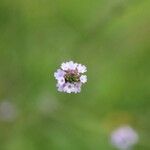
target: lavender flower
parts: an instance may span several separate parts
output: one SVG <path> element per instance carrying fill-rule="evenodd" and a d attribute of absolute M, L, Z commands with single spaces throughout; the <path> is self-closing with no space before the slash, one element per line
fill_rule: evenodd
<path fill-rule="evenodd" d="M 81 90 L 82 83 L 83 84 L 87 82 L 87 76 L 85 75 L 81 75 L 87 71 L 87 70 L 85 66 L 77 63 L 72 62 L 74 61 L 68 61 L 70 62 L 66 62 L 61 64 L 61 68 L 57 70 L 58 71 L 54 73 L 54 76 L 57 81 L 57 85 L 56 85 L 58 89 L 58 91 L 62 92 L 71 93 L 79 93 Z"/>
<path fill-rule="evenodd" d="M 112 132 L 111 137 L 111 142 L 114 146 L 120 150 L 128 150 L 132 149 L 133 145 L 135 145 L 138 141 L 138 137 L 139 139 L 138 135 L 131 127 L 127 126 L 122 126 L 124 127 L 121 127 Z"/>

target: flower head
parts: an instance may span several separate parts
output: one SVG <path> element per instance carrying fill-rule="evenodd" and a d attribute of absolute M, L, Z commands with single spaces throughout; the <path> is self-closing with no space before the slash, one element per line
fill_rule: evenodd
<path fill-rule="evenodd" d="M 54 73 L 54 76 L 57 81 L 57 85 L 56 85 L 58 89 L 58 91 L 62 92 L 71 93 L 79 93 L 81 90 L 82 83 L 83 84 L 87 82 L 87 76 L 85 75 L 81 75 L 87 71 L 87 70 L 85 66 L 77 63 L 72 62 L 74 61 L 68 61 L 70 62 L 66 62 L 61 64 L 61 68 L 57 70 L 58 71 Z"/>
<path fill-rule="evenodd" d="M 132 146 L 138 142 L 138 135 L 131 127 L 127 126 L 122 126 L 124 127 L 121 127 L 112 132 L 111 137 L 111 142 L 114 146 L 120 150 L 127 150 L 132 148 Z"/>

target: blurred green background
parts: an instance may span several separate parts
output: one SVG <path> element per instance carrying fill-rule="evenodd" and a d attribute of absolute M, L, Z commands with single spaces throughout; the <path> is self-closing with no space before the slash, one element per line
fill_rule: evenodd
<path fill-rule="evenodd" d="M 140 138 L 139 143 L 133 148 L 136 150 L 150 150 L 150 100 L 150 16 L 150 0 L 41 0 L 0 0 L 0 150 L 115 150 L 109 140 L 111 131 L 120 126 L 125 124 L 130 125 L 138 132 Z M 66 94 L 57 92 L 55 80 L 53 74 L 59 67 L 61 63 L 69 60 L 73 60 L 87 66 L 88 83 L 82 88 L 81 94 Z"/>

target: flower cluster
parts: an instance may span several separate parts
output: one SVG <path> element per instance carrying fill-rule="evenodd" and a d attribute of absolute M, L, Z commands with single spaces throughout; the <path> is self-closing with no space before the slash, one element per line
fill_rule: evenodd
<path fill-rule="evenodd" d="M 68 61 L 70 62 L 66 62 L 61 64 L 61 68 L 57 70 L 58 71 L 54 73 L 54 77 L 55 77 L 57 81 L 57 85 L 56 85 L 58 89 L 58 91 L 62 92 L 71 93 L 79 93 L 81 90 L 82 83 L 83 84 L 87 82 L 87 76 L 82 74 L 87 71 L 87 70 L 85 66 L 77 63 L 72 62 L 74 61 Z"/>
<path fill-rule="evenodd" d="M 137 143 L 138 141 L 138 134 L 129 126 L 125 126 L 121 127 L 112 132 L 111 137 L 111 142 L 114 146 L 120 150 L 127 150 L 132 149 L 133 145 Z"/>

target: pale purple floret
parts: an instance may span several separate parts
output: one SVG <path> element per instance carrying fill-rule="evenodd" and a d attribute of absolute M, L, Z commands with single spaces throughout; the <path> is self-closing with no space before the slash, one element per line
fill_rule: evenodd
<path fill-rule="evenodd" d="M 61 85 L 57 83 L 56 88 L 57 86 L 57 90 L 60 92 L 63 92 L 64 88 L 64 85 Z"/>
<path fill-rule="evenodd" d="M 75 86 L 74 92 L 76 93 L 80 93 L 81 91 L 81 89 L 82 83 L 76 83 Z"/>
<path fill-rule="evenodd" d="M 85 75 L 81 75 L 80 80 L 82 83 L 86 83 L 87 81 L 87 76 Z"/>
<path fill-rule="evenodd" d="M 65 82 L 65 78 L 63 77 L 61 77 L 57 79 L 59 85 L 63 85 Z"/>
<path fill-rule="evenodd" d="M 57 85 L 56 85 L 58 89 L 58 91 L 62 92 L 71 93 L 77 93 L 81 92 L 81 88 L 82 84 L 83 84 L 87 82 L 87 77 L 86 75 L 82 75 L 82 73 L 86 72 L 87 70 L 85 66 L 77 63 L 72 62 L 74 61 L 70 61 L 68 62 L 62 63 L 61 65 L 61 69 L 58 69 L 57 72 L 54 73 L 54 76 L 57 81 Z"/>
<path fill-rule="evenodd" d="M 64 92 L 69 93 L 74 92 L 74 85 L 70 83 L 66 83 L 64 87 Z"/>
<path fill-rule="evenodd" d="M 127 126 L 122 126 L 124 127 L 121 127 L 113 131 L 111 135 L 111 141 L 112 145 L 113 145 L 120 150 L 127 150 L 132 149 L 133 146 L 137 143 L 139 138 L 138 135 L 131 127 Z"/>
<path fill-rule="evenodd" d="M 54 73 L 54 77 L 58 80 L 60 77 L 64 77 L 65 73 L 66 74 L 63 70 L 59 69 L 58 68 L 57 72 Z"/>
<path fill-rule="evenodd" d="M 77 68 L 79 73 L 85 73 L 87 70 L 85 66 L 80 64 L 78 64 Z"/>

